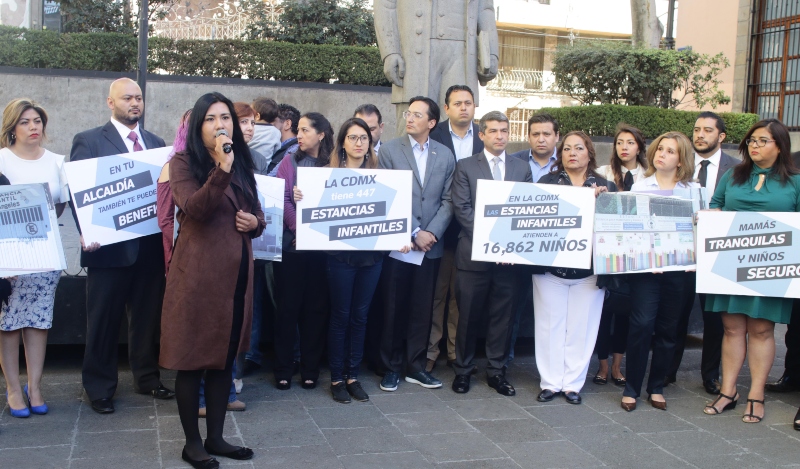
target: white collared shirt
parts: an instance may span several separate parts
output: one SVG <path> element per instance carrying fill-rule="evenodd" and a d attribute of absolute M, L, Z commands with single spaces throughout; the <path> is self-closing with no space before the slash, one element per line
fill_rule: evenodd
<path fill-rule="evenodd" d="M 529 150 L 529 159 L 528 161 L 531 168 L 533 180 L 534 183 L 538 182 L 539 179 L 545 175 L 549 174 L 553 166 L 557 160 L 557 149 L 554 149 L 553 153 L 548 160 L 548 162 L 543 166 L 539 164 L 533 156 L 532 150 Z"/>
<path fill-rule="evenodd" d="M 424 144 L 420 145 L 414 138 L 409 135 L 409 138 L 419 174 L 419 178 L 422 186 L 424 186 L 428 154 L 430 139 L 428 138 Z"/>
<path fill-rule="evenodd" d="M 468 132 L 466 134 L 463 138 L 457 135 L 453 130 L 452 124 L 449 120 L 448 123 L 449 129 L 453 143 L 455 152 L 456 161 L 466 158 L 473 155 L 473 145 L 474 141 L 473 134 L 473 125 L 470 123 Z"/>
<path fill-rule="evenodd" d="M 376 155 L 377 156 L 379 149 L 381 145 L 381 141 L 379 140 L 374 146 L 373 148 Z"/>
<path fill-rule="evenodd" d="M 500 158 L 500 162 L 498 163 L 500 168 L 501 180 L 505 180 L 505 166 L 506 154 L 504 150 L 498 157 Z M 490 174 L 493 174 L 494 164 L 493 160 L 496 156 L 487 151 L 489 150 L 484 149 L 484 154 L 487 159 L 487 161 L 489 168 Z"/>
<path fill-rule="evenodd" d="M 707 167 L 707 176 L 706 183 L 707 193 L 709 197 L 713 196 L 717 181 L 717 177 L 720 165 L 721 153 L 721 148 L 718 148 L 716 152 L 712 156 L 707 159 L 710 163 Z M 699 172 L 701 168 L 701 162 L 706 159 L 701 157 L 695 152 L 695 169 L 693 177 L 693 180 L 699 181 Z"/>
<path fill-rule="evenodd" d="M 640 181 L 633 184 L 631 191 L 635 192 L 640 191 L 648 191 L 661 190 L 660 188 L 655 174 L 647 177 Z M 679 181 L 675 185 L 675 189 L 697 188 L 700 187 L 700 184 L 696 182 L 689 182 L 685 184 Z"/>
<path fill-rule="evenodd" d="M 623 181 L 625 176 L 629 171 L 632 175 L 634 183 L 641 181 L 645 179 L 645 169 L 640 165 L 642 164 L 637 163 L 637 168 L 630 170 L 624 166 L 621 166 Z M 613 170 L 610 165 L 604 165 L 597 168 L 597 173 L 610 182 L 614 182 L 614 177 Z M 618 190 L 622 191 L 622 188 L 618 188 Z"/>
<path fill-rule="evenodd" d="M 138 122 L 133 130 L 132 130 L 123 124 L 117 121 L 112 117 L 110 120 L 120 135 L 129 153 L 134 152 L 134 142 L 128 138 L 131 131 L 135 132 L 138 137 L 138 141 L 141 146 L 143 150 L 148 150 L 143 139 Z"/>

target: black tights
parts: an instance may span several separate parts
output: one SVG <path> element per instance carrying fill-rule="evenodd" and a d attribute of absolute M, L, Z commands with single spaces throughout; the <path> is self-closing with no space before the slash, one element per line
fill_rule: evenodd
<path fill-rule="evenodd" d="M 176 399 L 180 418 L 186 438 L 185 450 L 191 459 L 202 460 L 209 457 L 205 451 L 199 429 L 198 416 L 200 383 L 205 371 L 205 384 L 207 439 L 208 446 L 216 452 L 227 452 L 235 450 L 235 446 L 229 444 L 223 440 L 223 434 L 224 422 L 231 383 L 233 360 L 238 347 L 238 342 L 230 344 L 225 370 L 192 370 L 178 371 L 175 383 Z"/>

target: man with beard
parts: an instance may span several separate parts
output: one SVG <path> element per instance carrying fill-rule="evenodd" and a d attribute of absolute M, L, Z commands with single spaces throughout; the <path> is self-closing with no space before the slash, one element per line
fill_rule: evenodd
<path fill-rule="evenodd" d="M 702 112 L 698 116 L 693 129 L 692 141 L 695 152 L 695 171 L 693 179 L 707 189 L 707 195 L 710 200 L 723 174 L 737 165 L 740 161 L 722 152 L 720 145 L 726 137 L 726 126 L 721 117 L 712 112 Z M 703 312 L 704 328 L 701 364 L 701 375 L 706 393 L 717 395 L 720 391 L 720 368 L 723 328 L 720 313 L 708 312 L 702 307 L 705 302 L 705 295 L 699 295 Z M 684 352 L 689 319 L 695 300 L 695 294 L 689 294 L 685 305 L 678 332 L 678 340 L 672 365 L 666 377 L 666 383 L 674 383 Z M 687 287 L 694 291 L 695 275 L 691 274 L 687 282 L 691 283 Z"/>
<path fill-rule="evenodd" d="M 175 393 L 161 384 L 158 365 L 161 309 L 165 273 L 162 237 L 159 233 L 105 246 L 94 243 L 86 246 L 81 235 L 81 266 L 87 269 L 87 333 L 82 375 L 83 386 L 91 402 L 92 409 L 99 413 L 111 413 L 115 411 L 112 401 L 118 382 L 117 348 L 121 320 L 128 311 L 128 334 L 129 360 L 134 379 L 134 389 L 137 393 L 149 394 L 158 399 L 171 399 Z M 141 88 L 132 79 L 122 78 L 111 83 L 107 104 L 112 113 L 110 121 L 102 126 L 79 133 L 74 138 L 69 161 L 98 158 L 157 148 L 166 146 L 163 139 L 139 127 L 138 122 L 145 110 Z M 81 229 L 75 214 L 75 209 L 70 200 L 71 207 L 79 233 Z"/>

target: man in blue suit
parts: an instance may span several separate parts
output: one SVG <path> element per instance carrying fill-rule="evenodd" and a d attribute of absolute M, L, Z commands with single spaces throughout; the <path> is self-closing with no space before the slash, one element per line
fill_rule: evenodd
<path fill-rule="evenodd" d="M 161 306 L 164 284 L 164 260 L 161 233 L 104 246 L 94 243 L 86 246 L 81 235 L 81 266 L 87 269 L 87 333 L 82 375 L 83 386 L 95 411 L 99 413 L 114 413 L 113 399 L 118 380 L 117 347 L 121 321 L 127 309 L 129 361 L 134 378 L 134 388 L 137 393 L 150 394 L 155 398 L 170 399 L 175 393 L 162 385 L 158 366 Z M 145 111 L 141 89 L 132 79 L 122 78 L 111 83 L 107 104 L 112 113 L 110 121 L 102 126 L 79 133 L 74 138 L 69 161 L 98 158 L 166 146 L 164 140 L 140 127 L 137 123 Z M 71 200 L 70 202 L 78 230 L 81 231 Z"/>

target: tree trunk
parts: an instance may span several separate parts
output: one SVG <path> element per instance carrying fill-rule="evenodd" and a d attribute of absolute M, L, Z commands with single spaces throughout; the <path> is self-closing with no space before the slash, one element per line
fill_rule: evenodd
<path fill-rule="evenodd" d="M 632 32 L 632 41 L 635 47 L 652 48 L 658 48 L 660 45 L 661 37 L 663 33 L 663 27 L 657 17 L 656 11 L 655 0 L 631 0 Z"/>

